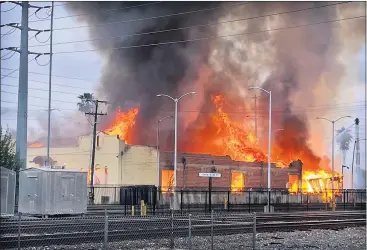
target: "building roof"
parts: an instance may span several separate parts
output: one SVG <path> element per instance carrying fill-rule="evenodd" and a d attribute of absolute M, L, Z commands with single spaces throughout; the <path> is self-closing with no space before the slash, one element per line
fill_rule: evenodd
<path fill-rule="evenodd" d="M 207 154 L 186 153 L 178 152 L 177 159 L 177 161 L 180 165 L 182 162 L 182 158 L 184 157 L 186 161 L 186 164 L 197 164 L 210 165 L 210 164 L 226 166 L 238 166 L 246 164 L 248 166 L 258 166 L 259 162 L 245 162 L 232 160 L 230 156 L 226 155 L 227 156 L 218 156 Z M 173 164 L 174 157 L 174 153 L 172 152 L 162 151 L 164 152 L 160 152 L 160 162 L 167 164 L 165 165 L 169 165 Z"/>

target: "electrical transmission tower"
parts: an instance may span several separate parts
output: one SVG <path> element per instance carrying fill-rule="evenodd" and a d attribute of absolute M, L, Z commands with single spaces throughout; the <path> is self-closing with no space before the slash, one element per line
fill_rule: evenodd
<path fill-rule="evenodd" d="M 1 27 L 11 27 L 15 29 L 19 29 L 21 32 L 20 48 L 14 47 L 1 48 L 1 50 L 7 50 L 20 53 L 19 74 L 18 99 L 17 125 L 16 144 L 16 152 L 19 156 L 21 163 L 20 168 L 26 168 L 27 148 L 27 127 L 28 105 L 28 62 L 29 64 L 28 55 L 36 55 L 31 61 L 35 60 L 39 57 L 45 55 L 52 55 L 52 51 L 49 53 L 41 53 L 28 51 L 29 32 L 36 32 L 32 38 L 44 32 L 51 32 L 52 29 L 42 30 L 28 27 L 29 9 L 36 9 L 34 14 L 43 9 L 48 9 L 54 6 L 42 6 L 44 7 L 30 5 L 28 1 L 22 2 L 10 2 L 18 5 L 22 7 L 21 24 L 17 23 L 9 23 L 1 25 Z M 4 78 L 17 70 L 15 70 L 1 78 Z M 50 105 L 50 99 L 49 101 L 49 107 Z"/>

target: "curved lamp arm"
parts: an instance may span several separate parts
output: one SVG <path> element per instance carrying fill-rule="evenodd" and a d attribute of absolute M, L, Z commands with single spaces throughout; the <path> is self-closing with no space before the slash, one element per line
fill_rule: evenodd
<path fill-rule="evenodd" d="M 258 89 L 263 91 L 270 95 L 271 92 L 264 89 L 260 87 L 249 87 L 249 90 L 254 89 Z"/>
<path fill-rule="evenodd" d="M 183 95 L 178 98 L 177 97 L 177 101 L 178 101 L 185 96 L 191 94 L 195 94 L 198 92 L 189 92 Z"/>
<path fill-rule="evenodd" d="M 174 101 L 175 101 L 175 99 L 168 95 L 164 94 L 159 94 L 155 96 L 160 97 L 167 97 Z"/>

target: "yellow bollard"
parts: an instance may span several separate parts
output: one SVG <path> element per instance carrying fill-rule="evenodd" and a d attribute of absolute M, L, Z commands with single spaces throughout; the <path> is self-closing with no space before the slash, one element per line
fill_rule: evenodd
<path fill-rule="evenodd" d="M 140 213 L 141 216 L 144 216 L 144 207 L 145 205 L 144 200 L 141 200 Z"/>
<path fill-rule="evenodd" d="M 225 197 L 224 200 L 224 209 L 227 210 L 227 206 L 228 202 L 227 201 L 227 197 Z"/>
<path fill-rule="evenodd" d="M 135 214 L 135 210 L 133 205 L 132 207 L 132 211 L 131 209 L 132 215 L 133 217 Z"/>

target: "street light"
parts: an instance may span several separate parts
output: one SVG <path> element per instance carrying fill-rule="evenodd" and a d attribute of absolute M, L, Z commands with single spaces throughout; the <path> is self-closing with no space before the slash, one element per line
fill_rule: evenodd
<path fill-rule="evenodd" d="M 249 90 L 254 89 L 258 89 L 263 91 L 269 95 L 269 122 L 268 141 L 268 203 L 267 201 L 268 212 L 270 212 L 270 197 L 271 179 L 271 133 L 271 123 L 272 125 L 271 116 L 272 102 L 271 95 L 271 91 L 268 91 L 260 87 L 250 87 Z"/>
<path fill-rule="evenodd" d="M 334 135 L 334 131 L 335 123 L 340 120 L 344 118 L 353 118 L 350 116 L 345 116 L 341 117 L 336 120 L 330 120 L 326 118 L 320 117 L 315 118 L 317 119 L 321 119 L 326 120 L 332 123 L 332 199 L 332 210 L 335 211 L 334 188 L 334 139 L 335 139 Z"/>
<path fill-rule="evenodd" d="M 196 94 L 198 92 L 189 92 L 183 95 L 178 98 L 174 98 L 168 95 L 164 94 L 158 94 L 157 97 L 165 97 L 170 98 L 173 102 L 174 100 L 175 106 L 174 125 L 175 129 L 174 149 L 174 190 L 176 189 L 177 181 L 177 140 L 177 124 L 178 108 L 178 104 L 179 100 L 188 95 L 192 94 Z M 176 202 L 174 202 L 174 206 L 176 206 Z"/>
<path fill-rule="evenodd" d="M 156 185 L 158 189 L 159 185 L 159 182 L 160 176 L 159 172 L 160 168 L 160 159 L 159 142 L 159 124 L 164 120 L 168 118 L 173 118 L 173 116 L 167 116 L 159 120 L 157 120 L 157 176 Z"/>

